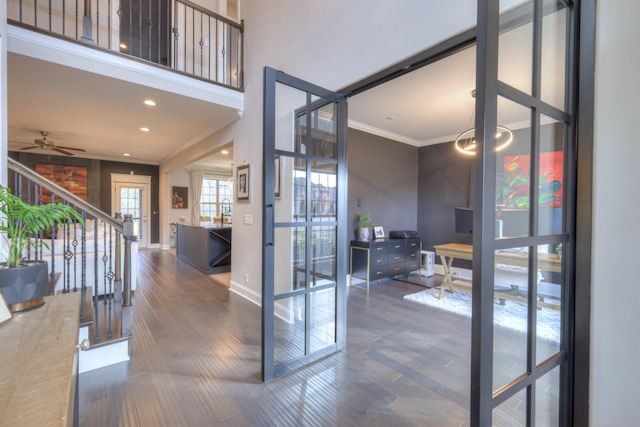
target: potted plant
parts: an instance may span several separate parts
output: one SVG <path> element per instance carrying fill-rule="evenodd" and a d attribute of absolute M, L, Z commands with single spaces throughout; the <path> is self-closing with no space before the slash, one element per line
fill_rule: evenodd
<path fill-rule="evenodd" d="M 40 239 L 32 239 L 46 230 L 52 230 L 58 223 L 75 220 L 83 224 L 82 217 L 71 206 L 60 203 L 48 203 L 36 205 L 31 205 L 25 202 L 19 197 L 11 193 L 10 189 L 0 185 L 0 230 L 6 243 L 3 247 L 3 257 L 6 261 L 0 263 L 0 290 L 8 304 L 10 310 L 14 312 L 36 307 L 44 303 L 44 297 L 49 293 L 47 261 L 35 260 L 28 261 L 24 259 L 26 249 L 31 245 L 41 244 L 48 248 L 47 244 Z"/>
<path fill-rule="evenodd" d="M 373 227 L 373 224 L 371 220 L 371 213 L 357 213 L 355 221 L 355 227 L 356 239 L 360 241 L 369 241 L 370 231 L 371 227 Z"/>

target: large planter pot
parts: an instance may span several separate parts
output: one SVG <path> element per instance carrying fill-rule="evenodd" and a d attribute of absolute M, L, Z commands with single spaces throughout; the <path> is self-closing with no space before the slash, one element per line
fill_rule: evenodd
<path fill-rule="evenodd" d="M 4 264 L 0 264 L 0 291 L 4 297 L 11 312 L 18 312 L 38 307 L 44 304 L 44 297 L 49 294 L 48 275 L 48 266 L 46 261 L 26 261 L 24 266 L 13 268 L 4 268 Z"/>

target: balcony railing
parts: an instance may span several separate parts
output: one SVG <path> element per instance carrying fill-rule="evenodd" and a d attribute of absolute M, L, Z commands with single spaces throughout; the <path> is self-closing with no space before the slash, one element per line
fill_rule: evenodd
<path fill-rule="evenodd" d="M 105 50 L 122 54 L 168 68 L 172 70 L 238 90 L 243 90 L 243 26 L 187 0 L 162 0 L 158 1 L 132 0 L 7 0 L 8 21 L 12 24 L 43 32 L 72 41 L 92 45 Z"/>

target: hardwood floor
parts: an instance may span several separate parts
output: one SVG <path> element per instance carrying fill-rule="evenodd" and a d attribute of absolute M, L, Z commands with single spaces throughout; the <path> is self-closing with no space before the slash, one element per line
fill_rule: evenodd
<path fill-rule="evenodd" d="M 82 426 L 468 426 L 471 320 L 403 300 L 403 295 L 425 289 L 412 284 L 388 280 L 372 287 L 370 292 L 348 288 L 348 343 L 345 351 L 265 384 L 260 381 L 261 312 L 259 308 L 162 250 L 148 250 L 139 252 L 138 284 L 133 300 L 134 316 L 132 361 L 79 375 L 79 421 Z"/>

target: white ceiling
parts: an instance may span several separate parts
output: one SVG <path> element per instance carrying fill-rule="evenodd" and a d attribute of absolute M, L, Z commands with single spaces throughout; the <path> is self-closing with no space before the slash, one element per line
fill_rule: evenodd
<path fill-rule="evenodd" d="M 49 131 L 48 140 L 58 145 L 85 149 L 86 153 L 76 154 L 83 157 L 156 164 L 205 137 L 220 123 L 224 123 L 235 110 L 197 99 L 160 90 L 13 53 L 8 53 L 8 133 L 9 149 L 13 151 L 33 146 L 35 138 L 41 138 L 40 131 Z M 36 148 L 27 150 L 32 153 L 60 155 L 55 151 Z M 154 108 L 143 104 L 144 99 L 153 99 L 157 104 Z M 231 156 L 226 156 L 221 161 L 229 165 Z M 150 128 L 149 132 L 140 131 L 141 127 Z"/>

